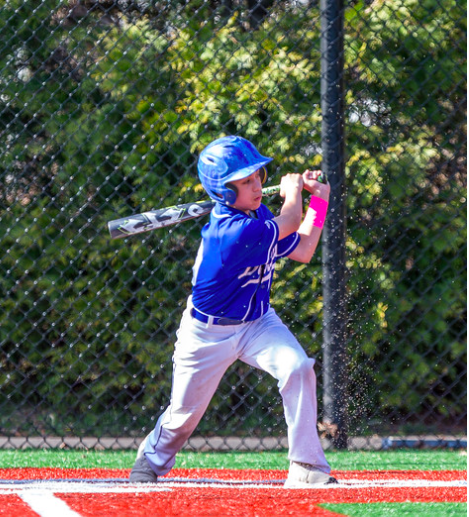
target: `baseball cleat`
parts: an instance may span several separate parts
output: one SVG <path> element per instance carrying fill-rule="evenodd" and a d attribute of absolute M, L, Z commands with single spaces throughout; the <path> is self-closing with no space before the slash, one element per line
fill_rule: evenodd
<path fill-rule="evenodd" d="M 311 465 L 297 462 L 291 462 L 287 479 L 284 485 L 284 488 L 318 488 L 326 486 L 324 485 L 336 484 L 338 483 L 337 479 Z"/>
<path fill-rule="evenodd" d="M 146 459 L 147 458 L 143 455 L 136 460 L 129 477 L 129 482 L 134 483 L 157 483 L 157 476 Z"/>

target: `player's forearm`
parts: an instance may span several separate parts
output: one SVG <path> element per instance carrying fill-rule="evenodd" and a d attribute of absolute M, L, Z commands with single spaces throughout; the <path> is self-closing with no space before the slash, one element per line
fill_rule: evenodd
<path fill-rule="evenodd" d="M 322 228 L 319 228 L 313 225 L 316 215 L 315 211 L 310 208 L 308 208 L 304 219 L 299 228 L 298 233 L 300 236 L 300 242 L 293 252 L 289 256 L 289 258 L 302 263 L 309 263 L 316 251 L 322 232 Z"/>

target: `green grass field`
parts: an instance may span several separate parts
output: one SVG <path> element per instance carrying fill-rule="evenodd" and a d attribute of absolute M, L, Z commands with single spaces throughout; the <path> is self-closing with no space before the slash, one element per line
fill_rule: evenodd
<path fill-rule="evenodd" d="M 398 451 L 342 451 L 326 452 L 326 456 L 333 470 L 467 470 L 467 451 L 435 450 L 400 450 Z M 0 468 L 43 467 L 68 468 L 132 468 L 136 451 L 100 451 L 43 449 L 39 450 L 0 450 Z M 185 468 L 271 469 L 288 469 L 288 460 L 286 451 L 262 452 L 191 452 L 183 451 L 177 455 L 176 467 Z"/>
<path fill-rule="evenodd" d="M 335 512 L 351 517 L 373 517 L 396 516 L 420 516 L 425 515 L 428 517 L 467 516 L 466 504 L 460 503 L 384 503 L 358 504 L 323 504 L 322 507 Z"/>

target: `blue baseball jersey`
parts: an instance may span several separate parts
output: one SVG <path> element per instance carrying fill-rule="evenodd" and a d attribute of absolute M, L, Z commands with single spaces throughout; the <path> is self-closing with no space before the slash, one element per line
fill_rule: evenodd
<path fill-rule="evenodd" d="M 267 312 L 270 304 L 270 292 L 276 259 L 289 255 L 297 246 L 300 240 L 299 234 L 295 232 L 282 240 L 278 240 L 279 232 L 278 226 L 273 220 L 274 216 L 266 206 L 262 204 L 256 212 L 256 217 L 251 217 L 243 212 L 217 202 L 210 216 L 210 221 L 202 230 L 202 240 L 193 269 L 193 282 L 192 302 L 196 309 L 206 315 L 249 321 L 255 320 Z"/>

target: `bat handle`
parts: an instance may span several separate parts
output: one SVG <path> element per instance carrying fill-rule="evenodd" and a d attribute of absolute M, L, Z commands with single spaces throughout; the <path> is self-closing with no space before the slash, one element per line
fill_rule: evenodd
<path fill-rule="evenodd" d="M 264 195 L 272 195 L 276 194 L 280 192 L 280 185 L 276 185 L 274 186 L 266 187 L 262 189 L 263 196 Z M 327 175 L 323 172 L 321 172 L 321 173 L 317 179 L 320 183 L 327 184 Z"/>
<path fill-rule="evenodd" d="M 271 195 L 276 194 L 280 192 L 280 185 L 276 185 L 274 186 L 266 187 L 262 189 L 263 196 L 264 195 Z"/>
<path fill-rule="evenodd" d="M 327 176 L 324 172 L 321 172 L 321 173 L 317 179 L 320 183 L 327 184 L 328 181 Z"/>

